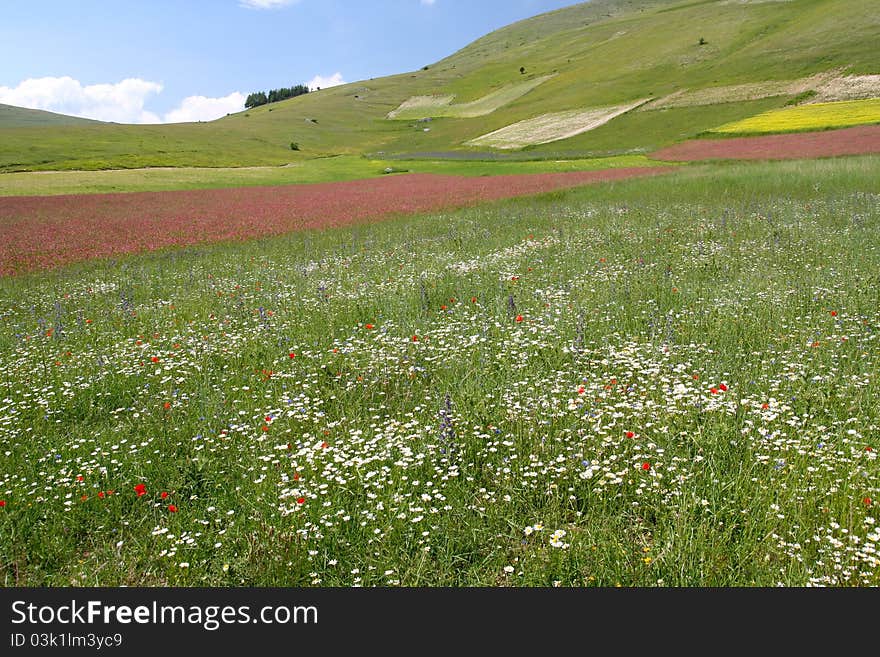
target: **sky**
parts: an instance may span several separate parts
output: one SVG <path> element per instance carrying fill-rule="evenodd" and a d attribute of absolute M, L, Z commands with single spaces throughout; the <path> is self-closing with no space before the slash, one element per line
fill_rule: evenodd
<path fill-rule="evenodd" d="M 516 21 L 576 3 L 569 0 L 0 0 L 0 103 L 122 123 L 158 123 L 211 120 L 242 109 L 248 93 L 301 84 L 322 88 L 419 69 L 447 56 L 489 32 Z"/>

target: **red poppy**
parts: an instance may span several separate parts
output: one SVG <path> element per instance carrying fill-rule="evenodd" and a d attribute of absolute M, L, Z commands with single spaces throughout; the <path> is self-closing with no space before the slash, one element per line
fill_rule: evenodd
<path fill-rule="evenodd" d="M 159 361 L 159 358 L 155 356 L 152 356 L 151 358 L 151 362 L 156 363 L 160 362 Z"/>
<path fill-rule="evenodd" d="M 177 508 L 175 505 L 171 504 L 169 504 L 167 508 L 168 508 L 168 511 L 172 513 L 176 513 L 178 509 Z"/>
<path fill-rule="evenodd" d="M 104 499 L 105 495 L 106 494 L 102 491 L 101 490 L 98 494 L 98 496 L 100 499 Z"/>
<path fill-rule="evenodd" d="M 145 484 L 141 483 L 135 486 L 134 489 L 138 496 L 138 497 L 142 496 L 146 494 L 146 488 Z"/>
<path fill-rule="evenodd" d="M 300 479 L 301 477 L 302 476 L 298 473 L 294 473 L 293 479 L 296 481 Z"/>
<path fill-rule="evenodd" d="M 6 501 L 1 499 L 0 500 L 0 508 L 4 508 L 6 505 Z"/>
<path fill-rule="evenodd" d="M 769 404 L 765 402 L 765 403 L 762 404 L 761 408 L 766 410 L 767 409 L 769 408 Z"/>
<path fill-rule="evenodd" d="M 369 323 L 365 325 L 365 328 L 368 330 L 372 330 L 374 327 L 374 325 Z"/>
<path fill-rule="evenodd" d="M 837 312 L 837 311 L 832 310 L 831 312 L 830 310 L 830 314 L 832 317 L 836 317 L 838 313 Z"/>
<path fill-rule="evenodd" d="M 522 322 L 524 318 L 523 317 L 522 315 L 517 315 L 515 319 L 516 322 Z"/>
<path fill-rule="evenodd" d="M 713 387 L 713 388 L 710 389 L 710 393 L 714 395 L 717 394 L 718 394 L 718 389 Z"/>
<path fill-rule="evenodd" d="M 413 335 L 412 338 L 412 342 L 418 342 L 419 339 L 417 335 Z"/>
<path fill-rule="evenodd" d="M 171 406 L 170 402 L 166 402 L 162 405 L 165 410 L 169 410 Z"/>
<path fill-rule="evenodd" d="M 627 431 L 625 435 L 627 436 L 625 437 L 630 439 L 634 437 L 634 435 L 635 435 L 633 431 Z"/>
<path fill-rule="evenodd" d="M 471 302 L 475 304 L 477 302 L 477 298 L 476 297 L 472 297 L 471 300 Z"/>
<path fill-rule="evenodd" d="M 322 441 L 321 448 L 324 449 L 325 449 L 329 447 L 329 442 L 328 444 L 325 440 L 323 443 Z"/>
<path fill-rule="evenodd" d="M 578 394 L 581 395 L 585 393 L 585 388 L 584 386 L 580 386 L 578 389 Z"/>
<path fill-rule="evenodd" d="M 300 497 L 297 499 L 297 503 L 301 505 L 305 503 L 305 497 Z"/>
<path fill-rule="evenodd" d="M 268 432 L 269 430 L 269 426 L 264 424 L 262 427 L 261 426 L 263 432 Z"/>
<path fill-rule="evenodd" d="M 724 383 L 720 384 L 719 389 L 722 391 L 727 391 L 728 389 L 728 388 Z"/>
<path fill-rule="evenodd" d="M 447 306 L 445 304 L 440 306 L 441 311 L 445 311 L 447 310 Z"/>
<path fill-rule="evenodd" d="M 296 354 L 291 352 L 290 354 L 289 352 L 289 357 L 290 359 L 294 359 L 296 356 Z"/>
<path fill-rule="evenodd" d="M 162 499 L 166 499 L 168 497 L 168 493 L 164 491 L 160 495 Z"/>
<path fill-rule="evenodd" d="M 643 469 L 642 470 L 646 471 L 650 470 L 651 466 L 652 465 L 648 462 L 644 462 L 641 467 Z"/>
<path fill-rule="evenodd" d="M 81 501 L 85 502 L 88 498 L 88 496 L 84 494 L 81 497 Z"/>
<path fill-rule="evenodd" d="M 863 503 L 867 506 L 869 506 L 872 504 L 872 500 L 870 497 L 866 497 L 863 499 Z"/>
<path fill-rule="evenodd" d="M 83 475 L 77 475 L 76 479 L 78 480 L 76 481 L 82 482 L 84 479 Z"/>

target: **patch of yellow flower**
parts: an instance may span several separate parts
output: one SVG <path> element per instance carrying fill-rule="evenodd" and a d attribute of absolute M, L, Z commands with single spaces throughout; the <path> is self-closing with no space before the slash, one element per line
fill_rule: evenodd
<path fill-rule="evenodd" d="M 790 132 L 836 128 L 875 123 L 880 123 L 880 98 L 808 104 L 768 111 L 745 119 L 725 124 L 711 131 L 721 134 L 752 134 Z"/>

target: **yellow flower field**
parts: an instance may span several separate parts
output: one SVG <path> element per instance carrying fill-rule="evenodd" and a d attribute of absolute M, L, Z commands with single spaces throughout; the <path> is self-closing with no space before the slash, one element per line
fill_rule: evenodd
<path fill-rule="evenodd" d="M 845 127 L 864 124 L 880 123 L 880 98 L 873 99 L 819 103 L 798 106 L 768 111 L 745 119 L 725 124 L 711 131 L 715 133 L 726 134 L 787 132 Z"/>

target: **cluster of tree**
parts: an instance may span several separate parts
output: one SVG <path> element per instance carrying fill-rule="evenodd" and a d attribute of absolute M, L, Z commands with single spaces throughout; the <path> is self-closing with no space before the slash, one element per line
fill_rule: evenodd
<path fill-rule="evenodd" d="M 276 102 L 301 95 L 309 93 L 309 88 L 305 85 L 300 84 L 288 88 L 274 89 L 268 92 L 256 92 L 249 94 L 245 102 L 245 108 L 250 109 L 264 104 Z"/>

